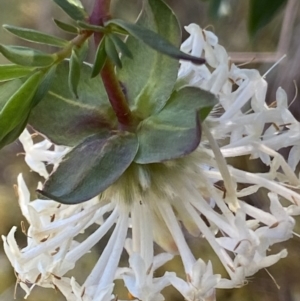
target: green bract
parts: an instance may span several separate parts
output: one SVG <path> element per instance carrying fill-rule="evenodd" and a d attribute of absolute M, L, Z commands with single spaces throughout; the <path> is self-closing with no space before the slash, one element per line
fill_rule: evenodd
<path fill-rule="evenodd" d="M 51 199 L 56 200 L 62 203 L 71 204 L 83 202 L 89 200 L 103 191 L 116 181 L 124 172 L 132 162 L 136 154 L 138 147 L 138 142 L 135 134 L 124 132 L 117 132 L 110 136 L 104 137 L 98 134 L 89 137 L 73 149 L 70 153 L 66 155 L 63 161 L 45 184 L 42 191 L 39 191 L 39 193 Z"/>
<path fill-rule="evenodd" d="M 42 133 L 48 137 L 53 143 L 70 146 L 74 146 L 80 143 L 84 139 L 89 136 L 101 132 L 105 132 L 116 127 L 116 120 L 112 109 L 110 105 L 102 82 L 99 77 L 91 79 L 91 67 L 86 64 L 82 64 L 80 72 L 80 80 L 78 86 L 78 98 L 73 94 L 69 87 L 68 81 L 70 70 L 68 61 L 65 61 L 57 66 L 56 73 L 48 93 L 38 105 L 33 110 L 30 117 L 29 122 L 37 131 Z"/>
<path fill-rule="evenodd" d="M 216 98 L 212 94 L 194 87 L 186 87 L 174 92 L 161 112 L 153 115 L 146 119 L 139 125 L 137 133 L 140 145 L 138 153 L 135 159 L 135 162 L 142 164 L 159 162 L 178 158 L 188 154 L 195 150 L 199 145 L 201 137 L 201 133 L 200 120 L 206 117 L 206 109 L 210 109 L 216 102 Z"/>

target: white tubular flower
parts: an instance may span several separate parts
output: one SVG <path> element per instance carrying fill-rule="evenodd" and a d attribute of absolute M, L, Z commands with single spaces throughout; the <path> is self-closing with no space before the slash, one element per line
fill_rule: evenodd
<path fill-rule="evenodd" d="M 49 164 L 54 164 L 52 165 L 58 164 L 61 158 L 71 149 L 67 147 L 55 146 L 54 152 L 50 150 L 52 143 L 46 139 L 40 142 L 34 144 L 32 137 L 26 128 L 25 128 L 21 135 L 20 135 L 19 139 L 23 146 L 25 153 L 25 160 L 28 165 L 32 170 L 36 172 L 41 176 L 47 179 L 49 176 L 48 170 L 47 172 L 46 167 L 45 161 Z"/>
<path fill-rule="evenodd" d="M 20 207 L 30 226 L 27 233 L 27 247 L 20 251 L 14 238 L 16 227 L 12 229 L 7 237 L 2 237 L 4 242 L 4 249 L 12 265 L 15 269 L 17 275 L 17 279 L 21 286 L 26 292 L 26 298 L 34 286 L 37 285 L 44 287 L 60 288 L 63 291 L 68 300 L 77 300 L 73 295 L 76 285 L 62 277 L 65 273 L 74 268 L 76 261 L 89 251 L 91 247 L 95 245 L 100 237 L 101 238 L 114 223 L 117 214 L 112 214 L 102 225 L 103 219 L 103 215 L 112 208 L 110 204 L 102 206 L 98 206 L 98 199 L 91 200 L 83 208 L 81 205 L 69 206 L 59 204 L 53 201 L 37 200 L 29 202 L 30 195 L 21 174 L 18 179 L 18 190 Z M 98 231 L 94 232 L 90 237 L 80 244 L 72 239 L 94 223 L 102 224 Z M 91 285 L 86 285 L 82 290 L 87 293 L 92 292 L 93 296 L 89 300 L 94 300 L 93 297 L 96 293 L 97 286 L 91 289 Z M 98 301 L 110 300 L 104 297 Z M 66 293 L 68 291 L 73 292 L 70 296 Z M 106 286 L 100 289 L 104 290 Z"/>
<path fill-rule="evenodd" d="M 199 300 L 211 301 L 215 300 L 215 291 L 214 289 L 221 279 L 221 275 L 213 274 L 212 263 L 209 261 L 207 266 L 204 261 L 199 258 L 195 263 L 192 269 L 192 273 L 188 274 L 187 281 L 175 276 L 174 273 L 170 273 L 170 280 L 173 286 L 184 296 L 185 300 L 190 301 Z"/>
<path fill-rule="evenodd" d="M 139 300 L 150 301 L 156 301 L 165 300 L 161 292 L 166 286 L 171 285 L 167 276 L 158 277 L 154 277 L 155 270 L 160 267 L 173 258 L 173 254 L 164 253 L 154 256 L 153 253 L 153 225 L 154 223 L 151 211 L 147 203 L 133 203 L 131 214 L 132 224 L 132 239 L 127 239 L 125 247 L 129 255 L 129 264 L 130 268 L 122 268 L 117 271 L 118 278 L 122 278 L 131 295 Z"/>
<path fill-rule="evenodd" d="M 130 254 L 129 262 L 130 268 L 123 268 L 119 269 L 118 273 L 118 277 L 122 278 L 131 295 L 139 300 L 150 301 L 161 301 L 166 300 L 160 292 L 166 287 L 170 285 L 169 277 L 165 276 L 153 278 L 154 270 L 173 258 L 172 254 L 163 253 L 158 255 L 154 258 L 153 263 L 150 267 L 146 268 L 145 262 L 141 256 L 141 255 L 137 253 Z"/>
<path fill-rule="evenodd" d="M 288 254 L 285 249 L 276 254 L 272 253 L 272 246 L 292 237 L 295 222 L 291 216 L 300 214 L 300 196 L 294 188 L 300 186 L 300 181 L 293 171 L 299 162 L 300 125 L 288 110 L 286 93 L 280 88 L 277 93 L 276 102 L 269 106 L 265 102 L 267 83 L 257 70 L 241 69 L 233 64 L 213 33 L 203 30 L 193 23 L 186 28 L 191 35 L 182 45 L 182 50 L 193 55 L 206 57 L 206 65 L 195 65 L 190 62 L 183 61 L 179 70 L 177 86 L 191 85 L 214 92 L 220 99 L 220 104 L 202 124 L 202 139 L 198 149 L 185 157 L 160 163 L 140 165 L 133 162 L 120 178 L 96 198 L 82 204 L 69 206 L 43 200 L 29 201 L 30 195 L 21 175 L 18 179 L 18 187 L 20 207 L 30 226 L 27 232 L 28 245 L 20 251 L 14 237 L 16 227 L 11 230 L 7 237 L 3 237 L 5 251 L 16 271 L 19 283 L 28 295 L 35 285 L 57 288 L 62 292 L 68 301 L 114 301 L 114 279 L 122 279 L 132 297 L 144 301 L 165 300 L 161 291 L 170 284 L 188 301 L 211 301 L 215 299 L 215 289 L 239 287 L 246 283 L 248 278 L 259 270 L 272 265 Z M 24 146 L 28 165 L 44 177 L 49 177 L 44 164 L 57 164 L 67 149 L 56 146 L 49 152 L 50 144 L 46 140 L 39 144 L 34 144 L 28 132 L 24 131 L 20 138 Z M 75 266 L 77 261 L 91 249 L 112 228 L 113 232 L 98 261 L 83 284 L 78 284 L 74 278 L 68 278 L 64 275 Z M 213 262 L 207 262 L 195 257 L 183 234 L 187 231 L 195 237 L 203 236 L 219 258 L 228 274 L 223 277 L 213 273 Z M 241 156 L 259 159 L 270 167 L 265 173 L 250 172 L 228 165 L 225 158 Z M 160 277 L 155 277 L 154 271 L 170 259 L 175 255 L 180 255 L 186 276 L 182 278 L 171 270 Z M 269 199 L 262 199 L 263 207 L 255 207 L 249 201 L 261 187 L 267 190 Z M 77 236 L 96 223 L 97 229 L 83 241 L 77 243 Z M 119 268 L 119 261 L 125 246 L 129 255 L 128 267 Z M 292 146 L 288 162 L 276 151 L 287 146 Z M 154 242 L 164 249 L 165 253 L 154 254 Z"/>
<path fill-rule="evenodd" d="M 88 287 L 84 286 L 80 286 L 76 281 L 74 277 L 70 279 L 66 277 L 58 279 L 57 278 L 53 280 L 53 284 L 54 284 L 56 289 L 59 289 L 62 294 L 66 297 L 66 300 L 75 301 L 112 301 L 116 299 L 112 293 L 114 287 L 113 283 L 103 288 L 95 296 L 95 292 L 96 286 Z"/>

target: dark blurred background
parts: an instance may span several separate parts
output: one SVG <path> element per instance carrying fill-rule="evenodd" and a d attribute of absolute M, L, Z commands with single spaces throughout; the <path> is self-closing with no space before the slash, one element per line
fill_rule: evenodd
<path fill-rule="evenodd" d="M 296 87 L 300 87 L 300 23 L 299 0 L 205 0 L 166 0 L 179 17 L 182 26 L 195 23 L 214 31 L 219 38 L 219 42 L 230 54 L 235 63 L 248 63 L 244 68 L 256 68 L 263 73 L 269 69 L 284 53 L 288 56 L 266 77 L 269 84 L 268 102 L 272 103 L 275 99 L 276 90 L 280 86 L 286 90 L 290 101 L 297 96 L 291 108 L 296 117 L 300 120 L 299 97 L 296 93 Z M 264 270 L 249 279 L 249 284 L 239 289 L 217 291 L 218 301 L 296 301 L 300 300 L 300 281 L 299 277 L 300 261 L 300 238 L 295 238 L 286 243 L 272 249 L 288 248 L 289 257 L 281 260 L 277 265 L 268 269 L 275 279 L 280 288 L 279 290 L 271 278 Z M 22 153 L 22 147 L 18 141 L 0 151 L 0 233 L 6 235 L 13 225 L 17 225 L 19 230 L 16 235 L 21 247 L 27 240 L 20 230 L 20 221 L 25 219 L 21 216 L 13 186 L 16 182 L 17 175 L 22 172 L 27 183 L 31 189 L 33 199 L 37 181 L 41 179 L 35 174 L 30 172 L 24 161 Z M 51 0 L 0 0 L 0 18 L 1 24 L 9 24 L 38 29 L 53 34 L 62 36 L 61 32 L 57 29 L 52 21 L 53 17 L 63 21 L 70 21 L 65 15 Z M 2 244 L 0 250 L 0 301 L 6 301 L 13 300 L 16 279 L 9 262 L 3 252 Z M 113 15 L 134 21 L 141 6 L 141 0 L 113 0 Z M 212 259 L 217 271 L 223 272 L 217 259 L 203 239 L 188 239 L 196 255 L 206 260 Z M 27 300 L 32 301 L 64 300 L 58 291 L 36 288 Z M 92 253 L 80 262 L 76 273 L 79 280 L 91 267 L 98 257 L 99 251 L 103 248 L 103 243 L 96 246 Z M 250 13 L 253 9 L 253 5 L 260 2 L 262 6 L 259 11 L 266 14 L 265 26 L 260 26 L 255 18 L 249 23 Z M 22 44 L 22 42 L 0 29 L 0 44 Z M 166 288 L 166 301 L 184 301 L 182 297 L 174 290 Z M 178 257 L 168 264 L 166 268 L 175 270 L 183 276 L 182 266 Z M 127 299 L 126 290 L 120 288 L 119 293 L 120 299 Z M 16 295 L 18 300 L 23 300 L 24 293 L 18 287 Z M 94 1 L 89 0 L 83 1 L 89 12 Z M 0 64 L 8 62 L 0 55 Z M 272 15 L 268 17 L 268 12 L 276 7 Z M 244 164 L 244 158 L 236 164 Z M 183 40 L 188 35 L 183 31 Z M 299 226 L 294 230 L 299 233 Z M 51 52 L 51 48 L 43 48 Z M 161 269 L 157 274 L 164 273 Z M 283 150 L 284 155 L 289 150 Z"/>

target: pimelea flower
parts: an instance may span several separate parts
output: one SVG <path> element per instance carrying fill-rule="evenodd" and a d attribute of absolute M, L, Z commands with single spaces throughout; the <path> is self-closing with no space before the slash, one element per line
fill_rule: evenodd
<path fill-rule="evenodd" d="M 191 36 L 182 44 L 182 50 L 196 56 L 205 56 L 207 64 L 199 66 L 183 61 L 178 74 L 177 86 L 193 85 L 218 95 L 220 103 L 202 125 L 203 137 L 197 150 L 183 158 L 155 164 L 141 165 L 133 163 L 119 179 L 99 196 L 85 203 L 76 205 L 62 205 L 53 201 L 37 200 L 30 202 L 30 196 L 21 174 L 18 178 L 19 202 L 23 213 L 30 225 L 27 235 L 28 245 L 20 251 L 14 237 L 15 227 L 3 238 L 5 250 L 16 272 L 18 281 L 28 296 L 34 286 L 51 287 L 60 290 L 68 300 L 100 301 L 113 300 L 114 279 L 122 279 L 132 297 L 144 301 L 164 300 L 162 289 L 170 285 L 177 289 L 187 301 L 215 300 L 215 288 L 230 288 L 243 286 L 249 277 L 261 269 L 268 267 L 287 255 L 286 249 L 274 254 L 271 246 L 291 238 L 293 234 L 294 220 L 291 216 L 299 214 L 300 195 L 293 188 L 299 187 L 299 178 L 295 175 L 294 170 L 299 161 L 299 124 L 289 111 L 285 92 L 279 87 L 276 98 L 276 106 L 268 106 L 265 102 L 267 83 L 257 70 L 242 69 L 233 64 L 213 33 L 202 29 L 197 25 L 192 24 L 185 28 Z M 91 249 L 114 226 L 113 232 L 98 261 L 84 283 L 80 284 L 73 277 L 69 278 L 64 274 L 75 267 L 77 261 Z M 29 166 L 47 179 L 48 175 L 43 168 L 44 164 L 56 164 L 67 150 L 52 151 L 50 157 L 43 155 L 51 147 L 45 142 L 46 147 L 35 147 L 25 131 L 21 137 L 27 155 L 34 163 Z M 205 262 L 200 258 L 195 258 L 185 238 L 184 227 L 192 236 L 202 235 L 208 242 L 227 271 L 227 276 L 214 274 L 212 261 Z M 270 167 L 266 173 L 258 173 L 241 170 L 226 163 L 225 158 L 245 156 L 259 159 Z M 186 277 L 181 279 L 174 271 L 168 271 L 161 277 L 155 277 L 155 270 L 177 254 L 181 257 Z M 264 206 L 258 208 L 241 199 L 246 196 L 254 195 L 259 188 L 267 188 L 269 200 L 262 200 Z M 98 229 L 80 243 L 75 237 L 94 224 L 98 225 Z M 124 246 L 129 254 L 129 267 L 118 267 Z M 277 150 L 287 146 L 292 146 L 287 163 Z M 154 254 L 154 242 L 164 249 L 166 253 Z M 287 199 L 291 205 L 284 207 L 280 199 Z M 131 239 L 127 238 L 131 231 Z"/>

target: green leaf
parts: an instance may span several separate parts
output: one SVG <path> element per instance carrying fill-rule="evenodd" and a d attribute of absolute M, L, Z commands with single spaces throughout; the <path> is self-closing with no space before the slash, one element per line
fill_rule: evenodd
<path fill-rule="evenodd" d="M 107 55 L 105 49 L 105 39 L 102 39 L 98 46 L 92 71 L 92 75 L 91 76 L 92 78 L 97 76 L 101 71 L 106 61 Z"/>
<path fill-rule="evenodd" d="M 80 27 L 80 28 L 93 31 L 96 32 L 100 32 L 104 33 L 108 30 L 105 27 L 101 26 L 94 25 L 81 21 L 77 21 L 77 23 Z"/>
<path fill-rule="evenodd" d="M 137 132 L 139 143 L 139 149 L 136 157 L 134 161 L 140 164 L 145 164 L 159 162 L 174 159 L 185 156 L 195 150 L 199 145 L 201 137 L 201 128 L 200 124 L 201 118 L 205 118 L 207 114 L 217 102 L 216 97 L 212 94 L 194 87 L 185 87 L 178 91 L 175 91 L 162 111 L 141 122 Z"/>
<path fill-rule="evenodd" d="M 33 108 L 46 96 L 54 78 L 57 65 L 53 65 L 48 71 L 42 80 L 32 100 L 32 108 Z"/>
<path fill-rule="evenodd" d="M 20 27 L 16 27 L 11 25 L 3 25 L 3 28 L 22 39 L 33 42 L 43 44 L 55 46 L 60 47 L 65 47 L 69 42 L 63 39 L 53 36 L 34 30 Z"/>
<path fill-rule="evenodd" d="M 118 53 L 114 44 L 110 38 L 109 36 L 105 36 L 105 51 L 107 55 L 118 68 L 122 68 L 122 64 Z"/>
<path fill-rule="evenodd" d="M 13 142 L 19 137 L 25 128 L 27 124 L 29 116 L 30 115 L 26 116 L 25 116 L 23 121 L 20 120 L 20 122 L 16 127 L 3 137 L 0 141 L 0 149 Z"/>
<path fill-rule="evenodd" d="M 31 73 L 36 69 L 34 68 L 8 64 L 6 65 L 0 65 L 0 82 L 11 80 L 16 78 L 20 78 L 28 75 Z"/>
<path fill-rule="evenodd" d="M 16 79 L 11 81 L 3 83 L 0 84 L 0 113 L 1 111 L 8 101 L 17 90 L 21 87 L 22 83 L 23 82 L 19 79 Z"/>
<path fill-rule="evenodd" d="M 28 116 L 32 107 L 32 100 L 35 93 L 42 78 L 43 74 L 42 72 L 36 72 L 25 81 L 22 85 L 8 100 L 0 112 L 0 141 L 10 132 L 16 127 L 17 127 L 19 123 L 24 121 L 24 116 Z"/>
<path fill-rule="evenodd" d="M 109 34 L 109 38 L 111 39 L 115 46 L 121 53 L 129 58 L 133 59 L 133 56 L 131 52 L 127 46 L 117 35 L 113 34 Z"/>
<path fill-rule="evenodd" d="M 148 29 L 143 27 L 136 24 L 130 23 L 126 21 L 117 19 L 112 20 L 107 22 L 106 25 L 114 24 L 120 27 L 125 30 L 131 35 L 136 38 L 142 41 L 150 47 L 157 51 L 169 56 L 175 59 L 180 60 L 187 60 L 192 62 L 196 64 L 201 64 L 205 63 L 205 60 L 201 58 L 192 56 L 181 51 L 167 40 L 162 37 L 156 33 Z"/>
<path fill-rule="evenodd" d="M 53 20 L 58 27 L 62 30 L 68 33 L 74 34 L 78 34 L 79 32 L 78 28 L 70 24 L 60 21 L 56 19 L 53 19 Z"/>
<path fill-rule="evenodd" d="M 20 119 L 18 124 L 10 131 L 0 140 L 0 149 L 7 145 L 11 143 L 18 138 L 26 126 L 27 125 L 31 109 L 44 97 L 48 90 L 54 75 L 56 66 L 52 66 L 40 83 L 31 101 L 31 103 L 27 110 L 24 110 L 23 115 Z M 0 109 L 2 109 L 14 93 L 19 89 L 23 82 L 19 80 L 15 80 L 4 84 L 0 86 Z M 5 91 L 5 93 L 2 92 Z"/>
<path fill-rule="evenodd" d="M 249 14 L 248 19 L 248 29 L 249 33 L 252 37 L 263 27 L 269 23 L 282 6 L 286 4 L 288 0 L 250 0 Z"/>
<path fill-rule="evenodd" d="M 142 41 L 129 36 L 126 41 L 126 45 L 132 54 L 133 59 L 123 56 L 121 60 L 124 68 L 117 70 L 118 77 L 125 89 L 126 96 L 132 110 L 136 112 L 142 119 L 146 118 L 154 113 L 159 111 L 165 105 L 173 90 L 177 77 L 179 62 L 154 50 L 146 45 Z M 156 32 L 171 43 L 179 47 L 181 40 L 181 30 L 177 19 L 172 11 L 163 1 L 157 0 L 151 0 L 144 3 L 144 8 L 137 22 L 137 25 L 145 27 Z"/>
<path fill-rule="evenodd" d="M 87 55 L 88 49 L 88 42 L 86 42 L 80 47 L 74 46 L 72 50 L 72 54 L 70 60 L 70 68 L 69 73 L 68 82 L 70 89 L 76 98 L 78 98 L 78 94 L 77 90 L 80 79 L 81 69 L 82 64 Z"/>
<path fill-rule="evenodd" d="M 56 74 L 53 80 L 49 91 L 39 104 L 33 109 L 30 116 L 29 123 L 36 130 L 46 136 L 54 143 L 70 146 L 74 146 L 87 137 L 96 133 L 110 130 L 116 128 L 117 122 L 115 115 L 108 100 L 106 92 L 100 77 L 90 79 L 91 71 L 91 67 L 86 64 L 82 64 L 81 71 L 81 78 L 78 87 L 79 94 L 77 99 L 70 90 L 68 85 L 69 61 L 64 61 L 57 66 Z"/>
<path fill-rule="evenodd" d="M 70 67 L 69 71 L 68 82 L 70 89 L 76 98 L 78 98 L 77 88 L 80 80 L 80 71 L 81 63 L 75 49 L 72 49 L 72 54 L 70 60 Z"/>
<path fill-rule="evenodd" d="M 126 132 L 121 132 L 104 139 L 102 136 L 94 135 L 89 137 L 67 154 L 60 165 L 46 182 L 42 191 L 38 191 L 41 195 L 65 204 L 77 204 L 87 201 L 101 193 L 117 180 L 125 171 L 132 162 L 136 154 L 138 147 L 138 142 L 135 134 Z"/>
<path fill-rule="evenodd" d="M 88 41 L 86 41 L 79 47 L 77 46 L 74 48 L 77 54 L 79 60 L 82 64 L 86 59 L 88 54 L 89 49 L 89 45 Z"/>
<path fill-rule="evenodd" d="M 77 20 L 83 20 L 88 17 L 88 16 L 83 7 L 80 1 L 76 0 L 52 0 L 59 6 L 60 6 L 63 11 L 69 15 L 72 19 Z"/>
<path fill-rule="evenodd" d="M 37 50 L 25 47 L 17 46 L 8 46 L 0 45 L 0 51 L 7 59 L 16 64 L 24 66 L 45 67 L 50 65 L 54 63 L 55 61 L 55 56 L 53 55 L 47 54 Z"/>

